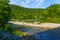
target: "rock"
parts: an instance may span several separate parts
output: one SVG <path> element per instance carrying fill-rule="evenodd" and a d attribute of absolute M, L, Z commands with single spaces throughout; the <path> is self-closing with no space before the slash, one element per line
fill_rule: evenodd
<path fill-rule="evenodd" d="M 5 31 L 0 30 L 0 40 L 24 40 L 24 38 L 19 36 L 13 35 L 10 34 L 5 32 Z"/>

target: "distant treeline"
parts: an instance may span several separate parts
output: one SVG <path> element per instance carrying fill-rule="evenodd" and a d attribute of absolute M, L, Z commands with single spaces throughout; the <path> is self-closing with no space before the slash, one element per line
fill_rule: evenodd
<path fill-rule="evenodd" d="M 33 9 L 35 8 L 26 8 L 19 6 L 14 5 L 10 5 L 11 7 L 11 15 L 12 13 L 11 17 L 13 21 L 14 20 L 18 21 L 23 20 L 36 19 L 41 19 L 38 21 L 43 22 L 47 22 L 60 23 L 60 4 L 55 4 L 51 5 L 48 7 L 44 9 L 40 8 L 35 9 L 37 8 Z"/>

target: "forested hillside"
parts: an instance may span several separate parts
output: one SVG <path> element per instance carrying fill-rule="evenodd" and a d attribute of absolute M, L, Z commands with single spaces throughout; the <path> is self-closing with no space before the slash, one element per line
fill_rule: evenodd
<path fill-rule="evenodd" d="M 9 5 L 11 6 L 11 10 L 12 16 L 11 15 L 12 19 L 13 20 L 19 21 L 23 20 L 26 20 L 33 19 L 31 20 L 40 19 L 36 21 L 43 22 L 47 22 L 60 23 L 60 16 L 59 18 L 60 14 L 60 4 L 54 4 L 52 5 L 51 5 L 48 7 L 44 9 L 40 8 L 36 9 L 37 8 L 33 9 L 35 8 L 26 8 L 14 5 Z"/>
<path fill-rule="evenodd" d="M 0 0 L 0 39 L 5 38 L 8 40 L 8 38 L 11 40 L 11 38 L 7 36 L 8 34 L 3 31 L 7 31 L 9 33 L 13 35 L 14 34 L 19 36 L 23 36 L 25 38 L 25 36 L 28 36 L 27 33 L 23 32 L 23 30 L 25 31 L 25 30 L 28 30 L 27 32 L 29 31 L 31 34 L 30 29 L 33 29 L 33 30 L 31 30 L 31 31 L 34 31 L 35 32 L 37 29 L 36 30 L 32 28 L 28 28 L 28 26 L 27 27 L 21 26 L 20 25 L 17 25 L 12 23 L 8 23 L 9 21 L 22 21 L 22 20 L 31 20 L 27 22 L 35 22 L 35 21 L 40 23 L 43 23 L 44 22 L 60 23 L 60 4 L 53 4 L 53 5 L 51 5 L 48 7 L 44 9 L 40 8 L 37 9 L 36 8 L 24 8 L 25 7 L 17 6 L 17 5 L 12 5 L 12 4 L 9 4 L 10 1 L 9 0 Z M 60 31 L 60 29 L 53 31 L 51 30 L 54 35 L 54 32 L 56 33 L 59 30 L 59 32 L 57 34 L 59 34 Z M 42 34 L 43 39 L 46 36 L 47 37 L 48 36 L 49 37 L 48 35 L 46 35 L 43 37 L 43 34 L 45 34 L 45 33 Z M 39 38 L 41 34 L 40 34 L 41 30 L 39 30 L 40 32 L 39 32 Z M 50 34 L 51 32 L 48 32 L 48 34 L 52 35 Z M 32 19 L 33 21 L 31 21 Z M 17 27 L 15 28 L 15 26 Z M 13 36 L 11 36 L 13 38 Z M 3 39 L 3 40 L 5 40 L 5 39 Z M 42 29 L 42 28 L 39 28 Z M 18 28 L 16 29 L 16 28 Z M 1 35 L 1 34 L 3 34 Z M 2 37 L 2 36 L 4 36 Z M 30 39 L 28 38 L 28 39 Z M 19 40 L 21 40 L 19 39 Z M 14 25 L 14 26 L 13 26 Z M 44 28 L 43 28 L 44 29 Z M 47 29 L 48 29 L 48 28 Z M 50 30 L 50 29 L 49 29 Z M 7 35 L 6 34 L 7 34 Z M 9 35 L 10 36 L 10 35 Z M 14 37 L 15 37 L 15 36 Z M 38 36 L 37 36 L 38 37 Z M 60 37 L 60 36 L 59 37 Z M 8 37 L 8 38 L 7 38 Z M 17 38 L 17 37 L 16 38 Z M 55 38 L 55 37 L 54 37 Z M 44 40 L 45 40 L 45 39 Z"/>

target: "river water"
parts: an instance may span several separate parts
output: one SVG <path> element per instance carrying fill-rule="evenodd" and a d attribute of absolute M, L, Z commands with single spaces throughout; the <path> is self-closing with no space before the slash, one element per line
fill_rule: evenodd
<path fill-rule="evenodd" d="M 60 40 L 60 29 L 51 29 L 53 30 L 49 30 L 41 32 L 31 35 L 31 36 L 37 40 Z"/>
<path fill-rule="evenodd" d="M 20 27 L 19 25 L 17 29 L 27 33 L 31 35 L 29 36 L 31 40 L 32 40 L 33 37 L 34 39 L 35 40 L 60 40 L 60 28 L 59 27 L 54 29 L 48 30 L 46 30 L 42 31 L 41 28 L 35 28 L 31 27 L 30 29 L 30 27 L 18 28 Z M 15 27 L 17 25 L 13 25 Z M 13 24 L 9 24 L 11 25 Z M 32 37 L 32 38 L 31 39 L 31 37 Z"/>

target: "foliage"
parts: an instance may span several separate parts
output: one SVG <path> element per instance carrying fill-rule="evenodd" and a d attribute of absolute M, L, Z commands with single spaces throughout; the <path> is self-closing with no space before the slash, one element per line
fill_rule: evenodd
<path fill-rule="evenodd" d="M 39 19 L 40 22 L 54 22 L 54 23 L 59 23 L 60 22 L 59 19 L 60 19 L 60 4 L 54 4 L 49 6 L 49 7 L 47 7 L 46 9 L 39 8 L 39 9 L 33 9 L 33 8 L 24 8 L 24 7 L 16 6 L 16 5 L 10 5 L 12 10 L 11 10 L 11 13 L 12 13 L 12 20 L 21 21 L 21 20 L 29 20 L 29 19 L 32 19 L 32 20 L 35 19 L 36 20 L 36 19 Z M 52 18 L 53 20 L 51 20 Z M 56 18 L 54 19 L 54 18 Z M 56 19 L 56 20 L 55 19 Z M 55 21 L 54 21 L 55 20 Z M 58 22 L 59 21 L 59 22 Z"/>
<path fill-rule="evenodd" d="M 23 32 L 18 30 L 15 30 L 11 33 L 19 36 L 26 36 L 29 35 Z"/>
<path fill-rule="evenodd" d="M 22 36 L 25 36 L 22 34 L 24 33 L 17 30 L 15 30 L 11 28 L 10 27 L 7 23 L 9 20 L 18 21 L 26 20 L 30 20 L 30 22 L 31 22 L 37 21 L 41 23 L 44 22 L 49 22 L 56 23 L 60 23 L 60 4 L 55 4 L 50 6 L 45 9 L 39 8 L 40 9 L 27 8 L 22 7 L 10 4 L 8 4 L 9 2 L 9 0 L 0 0 L 0 30 L 5 30 L 10 33 Z M 10 18 L 11 18 L 11 19 L 10 20 Z M 32 18 L 32 21 L 31 20 Z M 37 19 L 37 20 L 36 21 L 36 19 Z"/>
<path fill-rule="evenodd" d="M 0 27 L 2 27 L 3 28 L 10 18 L 10 8 L 8 2 L 8 0 L 0 0 Z"/>

